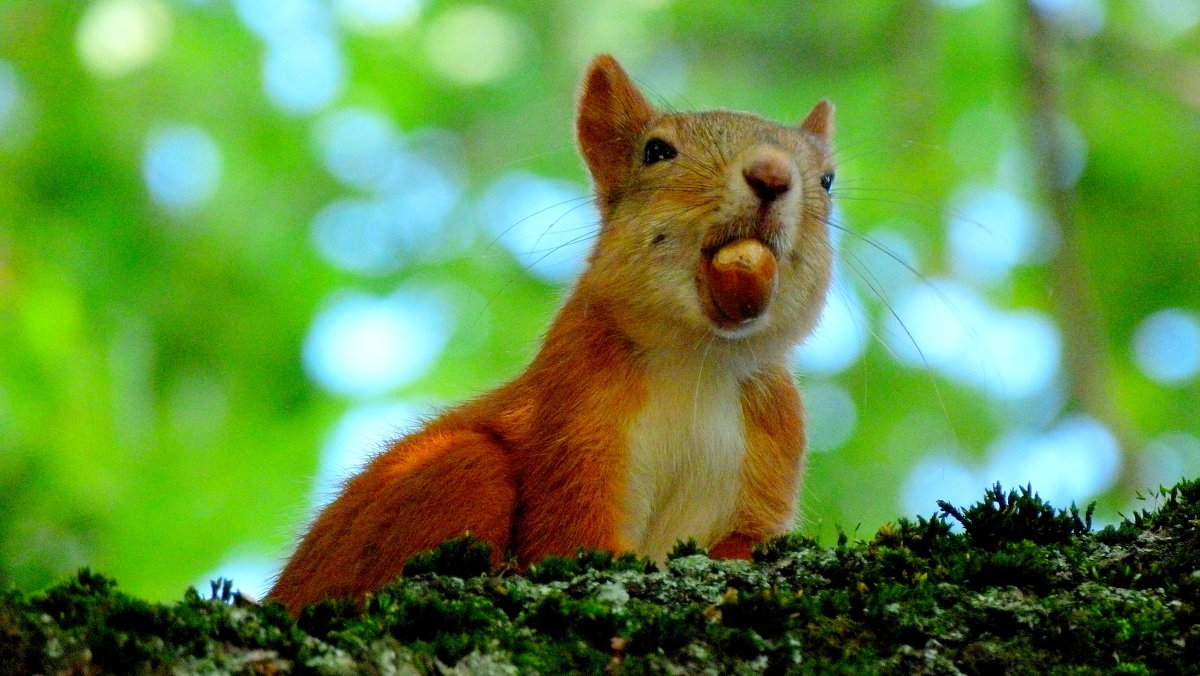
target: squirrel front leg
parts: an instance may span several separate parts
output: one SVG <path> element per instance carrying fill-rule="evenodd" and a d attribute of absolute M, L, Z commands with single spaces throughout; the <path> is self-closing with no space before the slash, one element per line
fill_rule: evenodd
<path fill-rule="evenodd" d="M 577 447 L 573 456 L 554 463 L 543 463 L 524 474 L 524 480 L 539 489 L 525 494 L 516 518 L 513 547 L 519 564 L 523 567 L 549 556 L 572 556 L 579 548 L 605 550 L 617 554 L 631 551 L 633 546 L 620 529 L 620 510 L 625 461 L 618 451 L 622 448 L 615 443 Z"/>
<path fill-rule="evenodd" d="M 784 534 L 791 528 L 798 498 L 800 476 L 804 459 L 804 434 L 802 401 L 789 373 L 784 367 L 777 367 L 754 379 L 742 383 L 742 408 L 746 432 L 747 454 L 742 470 L 742 485 L 739 495 L 734 529 L 710 548 L 709 555 L 714 558 L 732 558 L 749 559 L 754 546 L 772 537 Z"/>
<path fill-rule="evenodd" d="M 628 481 L 629 453 L 626 432 L 634 416 L 648 398 L 644 371 L 635 358 L 630 341 L 617 332 L 605 307 L 592 301 L 597 293 L 577 291 L 564 306 L 535 362 L 515 385 L 515 400 L 526 404 L 510 408 L 502 420 L 505 435 L 519 452 L 514 454 L 514 468 L 521 481 L 521 495 L 511 547 L 522 567 L 551 555 L 570 556 L 579 548 L 625 553 L 634 547 L 622 529 L 622 507 Z"/>

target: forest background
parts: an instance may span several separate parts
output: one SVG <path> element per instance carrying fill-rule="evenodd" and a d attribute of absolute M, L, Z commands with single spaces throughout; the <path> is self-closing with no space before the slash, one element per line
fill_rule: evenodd
<path fill-rule="evenodd" d="M 936 499 L 969 504 L 991 483 L 1031 484 L 1057 507 L 1097 500 L 1100 525 L 1134 509 L 1145 489 L 1200 475 L 1200 8 L 1193 0 L 978 0 L 743 3 L 657 0 L 459 3 L 424 0 L 8 0 L 0 5 L 0 584 L 35 590 L 86 564 L 115 577 L 132 593 L 163 600 L 221 574 L 260 594 L 307 519 L 364 457 L 435 409 L 472 396 L 520 372 L 579 266 L 597 225 L 587 179 L 572 143 L 573 98 L 583 66 L 594 53 L 613 52 L 659 104 L 679 109 L 726 107 L 796 122 L 823 96 L 837 104 L 837 280 L 817 334 L 796 353 L 796 374 L 809 406 L 811 451 L 801 508 L 801 529 L 828 542 L 838 528 L 866 535 L 897 516 L 933 513 Z"/>

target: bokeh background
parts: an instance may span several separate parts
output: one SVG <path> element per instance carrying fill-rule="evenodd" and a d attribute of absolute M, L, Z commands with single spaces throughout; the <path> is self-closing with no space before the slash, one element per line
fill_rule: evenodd
<path fill-rule="evenodd" d="M 934 512 L 936 498 L 970 503 L 993 481 L 1032 485 L 1056 505 L 1096 500 L 1101 524 L 1145 505 L 1146 490 L 1200 473 L 1200 7 L 1194 0 L 986 0 L 733 3 L 713 0 L 604 0 L 452 3 L 433 0 L 5 0 L 0 6 L 0 584 L 35 590 L 86 564 L 114 576 L 131 592 L 164 600 L 220 574 L 259 594 L 309 517 L 363 457 L 437 407 L 468 397 L 519 373 L 583 259 L 597 220 L 572 139 L 573 98 L 583 66 L 597 51 L 615 53 L 656 101 L 678 108 L 730 107 L 797 122 L 821 96 L 838 105 L 837 282 L 817 335 L 796 354 L 797 378 L 809 401 L 812 451 L 802 505 L 802 529 L 829 542 L 838 527 L 864 538 L 889 519 Z"/>

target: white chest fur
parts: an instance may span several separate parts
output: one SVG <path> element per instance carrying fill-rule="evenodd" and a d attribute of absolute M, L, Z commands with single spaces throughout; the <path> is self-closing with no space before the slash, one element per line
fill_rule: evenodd
<path fill-rule="evenodd" d="M 657 368 L 649 375 L 649 398 L 627 431 L 630 463 L 623 519 L 624 532 L 637 552 L 661 561 L 678 540 L 694 537 L 701 546 L 710 547 L 732 529 L 746 448 L 745 432 L 737 378 L 710 367 L 706 370 Z"/>

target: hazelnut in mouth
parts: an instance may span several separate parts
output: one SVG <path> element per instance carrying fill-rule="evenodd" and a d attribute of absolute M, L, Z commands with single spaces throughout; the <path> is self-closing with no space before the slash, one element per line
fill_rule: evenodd
<path fill-rule="evenodd" d="M 775 255 L 768 246 L 758 239 L 744 238 L 724 244 L 711 254 L 703 256 L 700 284 L 702 302 L 711 320 L 723 329 L 732 329 L 758 318 L 766 311 L 778 285 L 777 263 Z"/>

